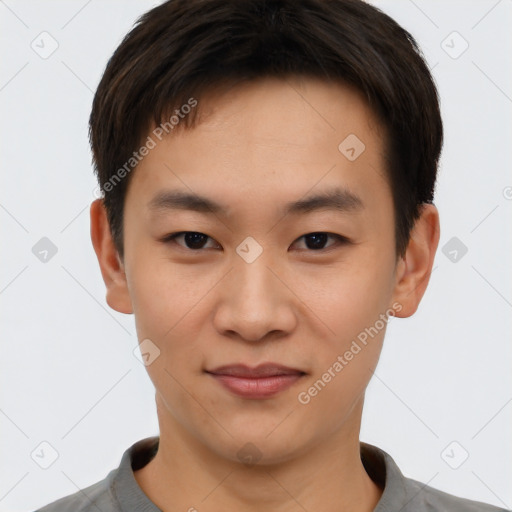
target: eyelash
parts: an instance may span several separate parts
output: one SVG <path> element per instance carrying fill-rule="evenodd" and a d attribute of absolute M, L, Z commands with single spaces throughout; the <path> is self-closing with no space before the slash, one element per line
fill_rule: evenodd
<path fill-rule="evenodd" d="M 324 232 L 310 232 L 298 238 L 297 241 L 311 235 L 316 235 L 325 234 L 332 238 L 336 239 L 337 243 L 331 245 L 325 248 L 317 249 L 301 249 L 310 252 L 318 253 L 328 251 L 341 245 L 346 245 L 351 243 L 351 241 L 345 237 L 334 233 Z M 161 239 L 162 242 L 168 244 L 170 243 L 179 245 L 182 248 L 187 251 L 198 253 L 205 250 L 204 248 L 193 249 L 177 244 L 176 239 L 181 236 L 191 233 L 207 236 L 206 237 L 211 240 L 214 239 L 200 232 L 192 231 L 182 231 L 180 232 L 172 233 Z"/>

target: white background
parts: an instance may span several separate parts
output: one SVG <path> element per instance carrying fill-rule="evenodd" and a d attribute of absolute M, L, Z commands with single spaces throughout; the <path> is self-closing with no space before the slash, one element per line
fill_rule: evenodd
<path fill-rule="evenodd" d="M 105 302 L 105 289 L 89 236 L 89 209 L 95 186 L 86 127 L 94 92 L 107 61 L 137 17 L 157 3 L 149 1 L 56 1 L 48 2 L 0 0 L 1 59 L 0 64 L 1 151 L 0 222 L 2 233 L 0 276 L 1 337 L 0 406 L 0 511 L 29 511 L 100 480 L 118 464 L 125 449 L 139 439 L 158 434 L 153 389 L 145 369 L 132 353 L 137 344 L 133 317 L 112 311 Z M 511 0 L 452 1 L 389 0 L 374 2 L 412 33 L 423 49 L 439 87 L 446 136 L 435 203 L 441 214 L 441 241 L 429 287 L 416 315 L 390 323 L 379 365 L 367 391 L 361 438 L 389 452 L 405 475 L 450 493 L 508 508 L 512 507 L 512 422 L 511 265 L 512 243 L 511 214 L 512 67 L 510 61 L 512 9 Z M 60 456 L 47 470 L 38 466 L 30 455 L 43 440 L 49 442 Z M 46 30 L 60 45 L 52 55 L 43 60 L 30 46 Z M 59 251 L 45 264 L 31 250 L 42 237 L 48 237 Z M 453 236 L 466 245 L 469 251 L 454 264 L 441 250 Z M 453 441 L 459 443 L 450 454 L 456 459 L 465 449 L 470 457 L 457 469 L 450 468 L 440 454 Z M 459 58 L 452 58 L 465 44 L 455 31 L 470 44 Z"/>

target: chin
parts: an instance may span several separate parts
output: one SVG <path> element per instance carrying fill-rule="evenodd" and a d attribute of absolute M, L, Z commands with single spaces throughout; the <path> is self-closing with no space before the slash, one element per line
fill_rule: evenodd
<path fill-rule="evenodd" d="M 224 457 L 235 462 L 240 462 L 247 466 L 258 465 L 273 465 L 292 460 L 306 450 L 311 441 L 302 438 L 299 432 L 274 422 L 270 426 L 252 421 L 248 427 L 227 430 L 234 436 L 228 440 L 228 446 L 219 446 L 217 437 L 212 449 Z"/>

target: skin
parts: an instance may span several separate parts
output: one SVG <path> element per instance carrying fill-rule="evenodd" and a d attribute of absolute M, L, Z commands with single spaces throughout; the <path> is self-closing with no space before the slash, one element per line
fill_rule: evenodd
<path fill-rule="evenodd" d="M 383 132 L 361 95 L 349 86 L 310 79 L 290 80 L 264 79 L 200 98 L 200 122 L 191 130 L 176 130 L 157 144 L 139 164 L 127 191 L 124 222 L 124 262 L 117 256 L 100 198 L 91 204 L 91 235 L 107 290 L 106 301 L 116 311 L 134 315 L 139 342 L 148 338 L 160 349 L 160 355 L 146 368 L 155 387 L 161 447 L 153 460 L 134 474 L 138 483 L 153 502 L 164 511 L 196 510 L 296 511 L 311 510 L 368 512 L 375 508 L 383 490 L 368 477 L 360 458 L 359 437 L 365 390 L 378 363 L 385 332 L 385 326 L 307 405 L 298 402 L 298 394 L 309 389 L 350 347 L 353 340 L 394 305 L 397 318 L 414 314 L 427 286 L 439 238 L 439 218 L 435 205 L 425 205 L 412 233 L 404 258 L 398 258 L 395 252 L 393 201 L 383 162 Z M 245 363 L 251 366 L 272 361 L 307 372 L 294 386 L 266 400 L 253 400 L 233 395 L 203 370 L 226 364 Z M 283 204 L 341 185 L 361 198 L 364 207 L 356 211 L 319 210 L 304 214 L 282 216 Z M 205 196 L 225 205 L 228 213 L 214 215 L 182 210 L 151 213 L 147 203 L 161 189 L 177 189 Z M 162 243 L 161 238 L 183 230 L 207 234 L 202 250 L 187 248 L 184 238 Z M 367 146 L 357 160 L 349 161 L 337 147 L 352 132 Z M 254 238 L 264 250 L 256 260 L 248 264 L 235 250 L 248 235 Z M 319 251 L 303 236 L 315 232 L 341 234 L 352 242 L 344 244 L 328 237 Z M 262 455 L 256 464 L 244 465 L 236 453 L 250 441 Z"/>

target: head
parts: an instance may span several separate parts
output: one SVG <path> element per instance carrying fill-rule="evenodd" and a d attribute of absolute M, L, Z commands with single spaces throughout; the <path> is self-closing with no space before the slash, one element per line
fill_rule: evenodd
<path fill-rule="evenodd" d="M 381 11 L 361 1 L 170 0 L 144 14 L 111 57 L 96 93 L 90 120 L 90 136 L 95 169 L 104 196 L 91 206 L 91 234 L 107 289 L 107 303 L 119 312 L 134 314 L 139 342 L 149 340 L 157 357 L 146 367 L 157 391 L 161 431 L 170 426 L 233 461 L 246 441 L 257 445 L 268 462 L 287 459 L 332 435 L 357 431 L 365 389 L 377 364 L 389 317 L 408 317 L 416 311 L 427 285 L 439 237 L 438 213 L 432 202 L 443 137 L 437 91 L 426 64 L 412 36 Z M 267 399 L 244 399 L 225 390 L 208 372 L 222 365 L 240 363 L 253 366 L 270 361 L 298 369 L 304 374 L 293 386 Z M 283 423 L 285 414 L 298 409 Z"/>

